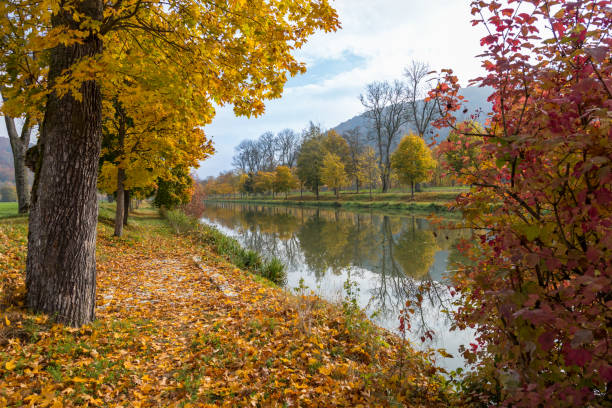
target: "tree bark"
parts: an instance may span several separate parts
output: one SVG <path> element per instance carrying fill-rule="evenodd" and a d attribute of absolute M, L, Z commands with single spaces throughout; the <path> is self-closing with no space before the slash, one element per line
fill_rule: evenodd
<path fill-rule="evenodd" d="M 117 174 L 117 180 L 116 203 L 115 225 L 114 234 L 116 237 L 122 237 L 125 208 L 125 188 L 124 190 L 125 173 L 124 169 L 118 167 Z"/>
<path fill-rule="evenodd" d="M 123 225 L 127 227 L 128 223 L 129 213 L 131 209 L 131 203 L 130 190 L 125 190 L 124 195 L 124 210 Z"/>
<path fill-rule="evenodd" d="M 72 92 L 60 97 L 53 91 L 48 96 L 39 144 L 40 155 L 36 165 L 29 229 L 26 274 L 27 306 L 34 311 L 49 314 L 58 322 L 75 327 L 91 322 L 95 318 L 96 277 L 95 251 L 96 247 L 97 205 L 96 186 L 101 140 L 101 90 L 94 80 L 87 80 L 80 85 L 81 98 L 76 99 Z M 96 34 L 90 33 L 82 42 L 68 46 L 60 45 L 52 49 L 50 57 L 49 83 L 53 84 L 57 78 L 82 58 L 97 55 L 102 51 L 102 41 Z M 101 0 L 85 0 L 75 3 L 76 12 L 99 21 L 102 17 L 103 4 Z M 79 23 L 74 20 L 72 11 L 62 10 L 51 18 L 52 27 L 68 26 L 71 30 L 79 30 Z"/>
<path fill-rule="evenodd" d="M 29 146 L 31 133 L 31 125 L 29 117 L 27 115 L 19 136 L 15 125 L 14 118 L 5 115 L 4 117 L 13 157 L 15 182 L 18 200 L 18 213 L 23 214 L 28 212 L 30 205 L 30 194 L 28 188 L 26 166 L 26 152 Z"/>

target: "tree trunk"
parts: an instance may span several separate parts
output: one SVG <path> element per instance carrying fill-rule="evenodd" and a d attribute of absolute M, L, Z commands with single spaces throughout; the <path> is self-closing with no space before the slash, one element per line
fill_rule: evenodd
<path fill-rule="evenodd" d="M 414 182 L 411 182 L 411 198 L 414 199 Z"/>
<path fill-rule="evenodd" d="M 99 87 L 93 79 L 80 84 L 81 97 L 77 100 L 72 93 L 60 97 L 52 91 L 48 96 L 39 144 L 40 156 L 36 164 L 35 183 L 33 190 L 29 228 L 26 276 L 27 306 L 35 312 L 49 314 L 58 322 L 75 327 L 91 322 L 95 316 L 96 284 L 95 252 L 96 248 L 97 204 L 96 187 L 101 139 L 101 95 Z M 102 52 L 102 41 L 97 35 L 91 34 L 79 43 L 68 46 L 60 45 L 51 50 L 48 82 L 53 84 L 58 76 L 84 57 L 94 56 Z M 75 11 L 99 21 L 102 17 L 103 4 L 101 0 L 85 0 L 75 3 Z M 51 18 L 52 28 L 67 26 L 73 30 L 79 30 L 79 23 L 74 21 L 71 11 L 62 10 Z"/>
<path fill-rule="evenodd" d="M 124 210 L 123 225 L 126 226 L 128 225 L 129 211 L 130 213 L 131 207 L 130 190 L 125 190 L 124 195 Z"/>
<path fill-rule="evenodd" d="M 359 180 L 360 179 L 356 178 L 356 193 L 359 194 Z"/>
<path fill-rule="evenodd" d="M 124 169 L 118 167 L 117 174 L 117 181 L 116 204 L 115 224 L 114 235 L 120 237 L 122 236 L 125 208 L 125 188 L 124 190 L 125 173 Z"/>
<path fill-rule="evenodd" d="M 318 183 L 315 188 L 316 198 L 317 202 L 319 199 L 319 188 Z"/>
<path fill-rule="evenodd" d="M 25 121 L 21 130 L 21 135 L 18 135 L 15 124 L 14 118 L 5 115 L 4 118 L 10 142 L 13 157 L 15 182 L 18 200 L 18 213 L 23 214 L 28 212 L 30 205 L 30 196 L 27 183 L 26 160 L 26 152 L 29 146 L 31 133 L 31 124 L 28 116 L 26 116 Z"/>

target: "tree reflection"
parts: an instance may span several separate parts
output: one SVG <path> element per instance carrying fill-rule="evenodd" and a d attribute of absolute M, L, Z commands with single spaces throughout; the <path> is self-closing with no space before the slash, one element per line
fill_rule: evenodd
<path fill-rule="evenodd" d="M 261 253 L 277 256 L 284 261 L 289 273 L 312 274 L 319 283 L 329 273 L 336 275 L 346 274 L 352 269 L 351 276 L 358 281 L 366 278 L 357 271 L 369 271 L 369 290 L 367 302 L 388 322 L 388 327 L 395 327 L 399 313 L 408 300 L 414 305 L 418 296 L 422 294 L 424 298 L 423 303 L 417 311 L 413 327 L 419 335 L 440 324 L 441 310 L 448 306 L 448 294 L 445 286 L 431 279 L 430 271 L 438 280 L 445 269 L 450 254 L 456 256 L 453 244 L 466 232 L 459 230 L 434 232 L 426 220 L 412 216 L 394 216 L 321 209 L 278 207 L 221 203 L 207 206 L 205 216 L 208 220 L 233 232 L 242 244 Z"/>

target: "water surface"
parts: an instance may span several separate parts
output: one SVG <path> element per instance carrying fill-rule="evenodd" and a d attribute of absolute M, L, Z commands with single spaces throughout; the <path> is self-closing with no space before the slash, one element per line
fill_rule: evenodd
<path fill-rule="evenodd" d="M 450 322 L 445 311 L 452 307 L 446 276 L 453 257 L 458 256 L 454 246 L 460 238 L 469 236 L 467 230 L 435 230 L 425 218 L 413 215 L 371 212 L 360 212 L 332 209 L 289 207 L 235 203 L 215 203 L 207 202 L 202 221 L 237 239 L 244 246 L 257 251 L 265 256 L 277 256 L 287 267 L 287 288 L 294 288 L 300 285 L 300 281 L 321 296 L 331 301 L 339 301 L 346 297 L 346 281 L 353 282 L 357 290 L 355 296 L 359 306 L 365 309 L 375 323 L 390 330 L 398 331 L 400 310 L 405 307 L 407 301 L 415 302 L 421 287 L 428 286 L 422 305 L 412 317 L 409 336 L 416 347 L 444 348 L 456 357 L 439 361 L 442 366 L 451 369 L 464 365 L 457 351 L 460 344 L 468 344 L 474 335 L 470 332 L 450 331 Z M 430 330 L 434 332 L 433 339 L 422 342 L 421 337 Z"/>

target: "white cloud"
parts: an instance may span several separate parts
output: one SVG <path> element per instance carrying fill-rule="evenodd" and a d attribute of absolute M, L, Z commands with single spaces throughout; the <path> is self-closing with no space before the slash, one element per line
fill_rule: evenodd
<path fill-rule="evenodd" d="M 289 82 L 282 99 L 268 103 L 265 116 L 250 120 L 232 117 L 231 109 L 222 109 L 212 125 L 206 128 L 207 133 L 214 136 L 217 154 L 203 163 L 198 173 L 202 177 L 216 174 L 221 171 L 230 169 L 234 146 L 244 139 L 257 137 L 265 131 L 277 132 L 287 127 L 298 129 L 305 127 L 309 120 L 322 123 L 326 127 L 332 127 L 362 112 L 358 97 L 367 83 L 377 80 L 388 80 L 400 78 L 404 67 L 413 59 L 427 61 L 433 69 L 453 68 L 463 84 L 480 74 L 480 63 L 476 57 L 481 51 L 478 40 L 484 35 L 479 27 L 472 27 L 469 0 L 337 0 L 332 3 L 338 12 L 342 27 L 337 33 L 317 33 L 296 56 L 307 62 L 308 68 L 321 73 L 332 60 L 347 61 L 346 68 L 339 71 L 335 69 L 327 75 L 317 75 L 311 82 L 304 84 L 308 74 L 294 86 Z M 362 57 L 352 64 L 347 55 Z"/>
<path fill-rule="evenodd" d="M 479 75 L 481 63 L 474 57 L 480 53 L 479 40 L 483 35 L 482 30 L 471 26 L 470 2 L 466 0 L 337 0 L 332 2 L 338 13 L 343 28 L 335 33 L 318 33 L 296 54 L 300 60 L 306 61 L 312 73 L 289 81 L 282 99 L 268 102 L 265 115 L 256 119 L 235 118 L 230 107 L 221 108 L 212 124 L 204 129 L 213 138 L 218 151 L 214 156 L 203 162 L 198 174 L 203 177 L 230 169 L 234 146 L 244 139 L 257 137 L 265 131 L 277 132 L 287 127 L 298 129 L 305 127 L 310 119 L 327 127 L 332 127 L 362 112 L 358 97 L 367 83 L 377 80 L 387 80 L 400 78 L 404 67 L 413 59 L 429 62 L 432 69 L 453 68 L 464 85 L 469 79 Z"/>

